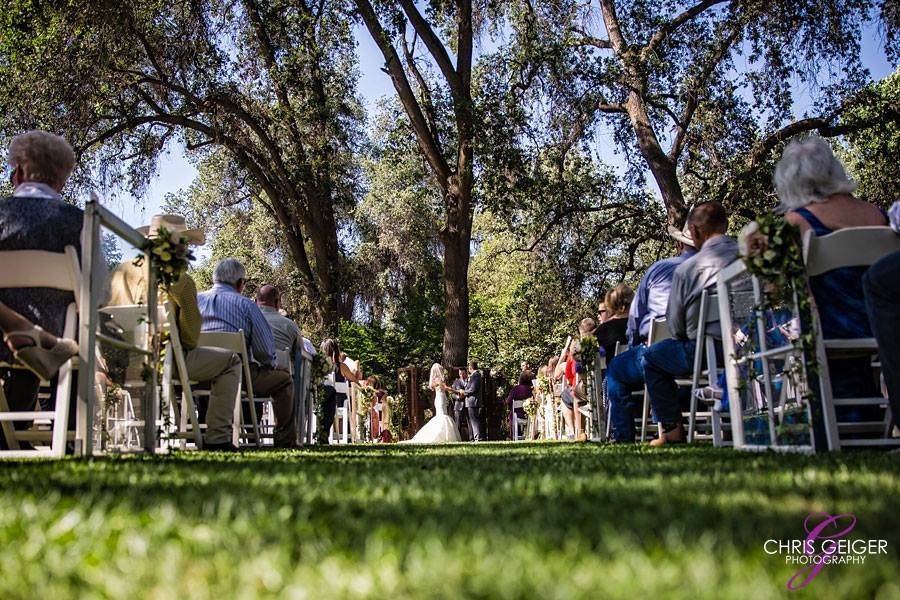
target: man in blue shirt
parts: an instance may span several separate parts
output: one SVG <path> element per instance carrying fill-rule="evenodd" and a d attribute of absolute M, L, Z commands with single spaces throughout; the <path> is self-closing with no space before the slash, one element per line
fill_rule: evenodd
<path fill-rule="evenodd" d="M 669 234 L 676 242 L 677 256 L 658 261 L 649 267 L 639 284 L 634 300 L 631 305 L 628 319 L 627 336 L 631 348 L 646 342 L 651 321 L 665 317 L 673 276 L 678 266 L 697 252 L 687 226 L 683 231 L 669 225 Z"/>
<path fill-rule="evenodd" d="M 292 447 L 296 445 L 296 434 L 293 416 L 293 381 L 289 372 L 277 366 L 274 338 L 270 326 L 254 300 L 241 295 L 246 279 L 245 267 L 234 258 L 225 258 L 218 263 L 213 274 L 214 287 L 198 295 L 198 303 L 203 322 L 202 331 L 217 332 L 234 332 L 243 331 L 250 351 L 250 369 L 254 394 L 258 397 L 270 396 L 273 401 L 275 420 L 274 442 L 276 447 Z"/>
<path fill-rule="evenodd" d="M 644 358 L 648 348 L 645 344 L 650 324 L 653 320 L 666 317 L 673 278 L 676 270 L 690 258 L 696 255 L 694 239 L 690 231 L 690 216 L 683 231 L 669 227 L 669 234 L 676 242 L 680 255 L 654 263 L 643 277 L 629 315 L 628 335 L 631 345 L 630 350 L 614 358 L 609 364 L 606 380 L 613 436 L 616 442 L 633 442 L 635 437 L 632 392 L 640 390 L 644 385 Z"/>

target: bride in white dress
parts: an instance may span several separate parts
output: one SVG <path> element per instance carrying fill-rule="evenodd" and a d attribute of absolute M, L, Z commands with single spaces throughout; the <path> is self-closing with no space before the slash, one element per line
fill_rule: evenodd
<path fill-rule="evenodd" d="M 449 387 L 445 384 L 446 374 L 441 364 L 435 363 L 431 368 L 429 380 L 429 386 L 435 393 L 435 414 L 415 436 L 403 443 L 426 444 L 433 444 L 457 442 L 462 441 L 454 420 L 447 413 L 447 407 L 448 401 L 446 391 Z"/>

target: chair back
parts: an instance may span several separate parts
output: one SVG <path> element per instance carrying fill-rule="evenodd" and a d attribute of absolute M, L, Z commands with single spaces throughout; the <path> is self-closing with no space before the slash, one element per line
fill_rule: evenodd
<path fill-rule="evenodd" d="M 243 364 L 244 380 L 244 387 L 248 398 L 253 399 L 253 393 L 250 369 L 250 362 L 249 355 L 246 344 L 246 339 L 243 330 L 236 332 L 201 332 L 198 338 L 198 346 L 208 346 L 221 348 L 235 352 L 241 359 Z"/>
<path fill-rule="evenodd" d="M 208 346 L 221 348 L 233 351 L 241 355 L 246 355 L 246 343 L 243 331 L 237 332 L 207 332 L 205 331 L 200 333 L 198 340 L 198 346 Z"/>
<path fill-rule="evenodd" d="M 48 288 L 74 292 L 76 305 L 80 300 L 81 272 L 78 254 L 73 246 L 66 246 L 63 253 L 35 250 L 0 251 L 0 288 L 6 289 L 17 288 Z"/>
<path fill-rule="evenodd" d="M 890 227 L 855 227 L 840 229 L 824 236 L 816 236 L 813 230 L 806 231 L 803 242 L 803 254 L 808 276 L 816 276 L 839 268 L 869 266 L 885 255 L 900 250 L 900 238 Z"/>
<path fill-rule="evenodd" d="M 14 458 L 47 457 L 62 458 L 65 454 L 68 436 L 69 404 L 70 391 L 73 383 L 73 363 L 69 361 L 60 367 L 57 382 L 55 411 L 21 412 L 21 419 L 16 414 L 9 412 L 2 389 L 0 389 L 0 424 L 10 449 L 0 451 L 0 456 Z M 66 246 L 62 253 L 37 250 L 0 251 L 0 289 L 29 288 L 47 288 L 73 292 L 74 302 L 67 307 L 64 325 L 63 337 L 76 338 L 77 308 L 80 302 L 81 272 L 78 254 L 73 246 Z M 29 420 L 35 417 L 52 419 L 53 423 L 49 448 L 22 450 L 11 422 L 18 420 Z"/>
<path fill-rule="evenodd" d="M 652 345 L 656 343 L 670 338 L 671 336 L 668 328 L 666 318 L 659 318 L 651 321 L 648 333 L 648 345 Z"/>

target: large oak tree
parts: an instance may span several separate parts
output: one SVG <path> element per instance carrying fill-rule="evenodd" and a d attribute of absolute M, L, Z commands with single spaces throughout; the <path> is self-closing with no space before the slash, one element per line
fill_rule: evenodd
<path fill-rule="evenodd" d="M 87 1 L 13 2 L 7 6 L 0 47 L 3 76 L 0 85 L 1 137 L 35 126 L 64 133 L 76 146 L 96 185 L 124 184 L 138 191 L 154 172 L 158 155 L 174 140 L 199 159 L 215 148 L 225 149 L 251 195 L 276 220 L 304 289 L 325 330 L 337 331 L 341 282 L 338 230 L 342 212 L 355 198 L 356 168 L 353 158 L 362 113 L 355 98 L 355 45 L 343 2 L 295 0 L 209 0 Z"/>

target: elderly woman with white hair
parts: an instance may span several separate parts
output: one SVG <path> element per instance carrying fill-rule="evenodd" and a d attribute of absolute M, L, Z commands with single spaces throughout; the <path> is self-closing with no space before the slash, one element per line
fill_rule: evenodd
<path fill-rule="evenodd" d="M 80 254 L 83 217 L 82 209 L 61 199 L 61 192 L 75 166 L 75 155 L 70 145 L 60 136 L 41 131 L 31 131 L 13 137 L 7 158 L 9 180 L 13 188 L 12 196 L 0 199 L 0 251 L 33 250 L 64 252 L 66 246 L 73 246 Z M 43 378 L 52 378 L 62 363 L 77 352 L 77 346 L 70 340 L 59 340 L 56 336 L 62 335 L 67 306 L 74 300 L 70 292 L 40 288 L 21 288 L 17 289 L 0 289 L 0 324 L 6 335 L 6 345 L 0 347 L 0 361 L 9 361 L 12 354 Z M 31 372 L 16 370 L 4 377 L 4 388 L 12 411 L 32 411 L 37 400 L 39 378 Z M 16 428 L 26 428 L 31 425 L 26 422 L 15 422 Z M 52 409 L 50 401 L 43 409 Z"/>
<path fill-rule="evenodd" d="M 814 136 L 790 143 L 776 167 L 774 182 L 781 204 L 778 209 L 785 212 L 785 220 L 800 228 L 802 236 L 811 230 L 819 237 L 843 228 L 887 225 L 887 217 L 883 210 L 854 196 L 856 184 L 850 180 L 843 166 L 833 153 L 829 144 L 819 137 Z M 837 269 L 810 279 L 810 286 L 819 311 L 823 336 L 832 339 L 871 337 L 872 333 L 867 316 L 862 284 L 865 267 Z M 874 381 L 866 358 L 829 361 L 829 368 L 835 397 L 854 397 L 871 391 L 874 396 Z"/>

